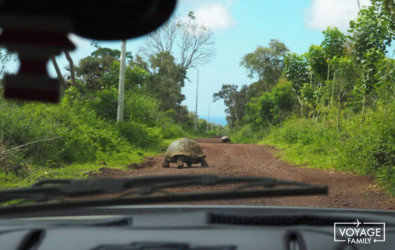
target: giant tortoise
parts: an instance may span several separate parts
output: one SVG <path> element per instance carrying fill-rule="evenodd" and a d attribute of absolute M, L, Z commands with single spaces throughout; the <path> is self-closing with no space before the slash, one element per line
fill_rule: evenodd
<path fill-rule="evenodd" d="M 225 135 L 220 139 L 221 144 L 222 143 L 230 143 L 231 141 L 229 136 Z"/>
<path fill-rule="evenodd" d="M 166 168 L 170 168 L 170 163 L 177 163 L 177 168 L 183 168 L 185 162 L 189 168 L 193 164 L 200 163 L 202 167 L 208 167 L 208 164 L 205 159 L 206 155 L 204 155 L 199 144 L 195 141 L 191 139 L 187 138 L 182 138 L 171 143 L 167 149 L 165 153 L 165 158 L 162 163 L 162 167 Z"/>

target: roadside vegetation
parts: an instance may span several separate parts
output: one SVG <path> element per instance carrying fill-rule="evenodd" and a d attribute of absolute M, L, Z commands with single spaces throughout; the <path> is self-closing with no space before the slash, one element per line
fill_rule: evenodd
<path fill-rule="evenodd" d="M 163 153 L 169 143 L 176 138 L 206 136 L 206 121 L 199 118 L 197 131 L 194 131 L 194 113 L 186 112 L 183 123 L 177 122 L 172 110 L 163 111 L 159 107 L 159 101 L 143 91 L 139 90 L 128 92 L 125 97 L 125 118 L 123 122 L 116 122 L 117 98 L 117 91 L 113 89 L 104 89 L 91 95 L 90 91 L 81 96 L 81 92 L 73 87 L 69 87 L 60 104 L 55 105 L 51 104 L 27 103 L 0 99 L 0 140 L 0 170 L 1 188 L 31 184 L 36 181 L 43 178 L 68 178 L 83 177 L 88 171 L 96 171 L 103 167 L 111 167 L 126 169 L 129 164 L 143 161 L 146 157 Z"/>
<path fill-rule="evenodd" d="M 222 99 L 227 107 L 227 119 L 232 140 L 237 142 L 271 144 L 283 149 L 281 154 L 284 159 L 301 165 L 329 169 L 333 169 L 363 174 L 374 175 L 380 184 L 385 187 L 393 195 L 395 195 L 395 52 L 392 42 L 395 36 L 395 6 L 389 1 L 374 0 L 371 7 L 361 9 L 357 18 L 350 22 L 349 33 L 345 34 L 333 27 L 328 27 L 323 33 L 324 38 L 321 44 L 313 45 L 304 53 L 300 55 L 289 51 L 285 45 L 276 39 L 271 40 L 268 47 L 260 46 L 253 52 L 243 56 L 240 64 L 245 67 L 250 77 L 259 80 L 251 84 L 240 87 L 233 84 L 223 84 L 222 89 L 213 95 L 214 101 Z"/>
<path fill-rule="evenodd" d="M 117 123 L 117 111 L 120 56 L 120 50 L 102 47 L 100 43 L 94 42 L 95 51 L 75 64 L 69 56 L 68 74 L 63 75 L 58 70 L 58 76 L 65 90 L 61 103 L 55 105 L 6 100 L 0 97 L 0 189 L 28 185 L 43 178 L 81 178 L 91 171 L 97 171 L 103 167 L 126 169 L 129 164 L 143 161 L 146 157 L 163 153 L 172 140 L 182 137 L 197 137 L 208 136 L 206 127 L 220 129 L 219 125 L 209 124 L 203 119 L 198 119 L 196 131 L 194 124 L 196 116 L 181 104 L 186 97 L 180 92 L 186 83 L 187 70 L 212 57 L 213 43 L 213 35 L 210 30 L 195 24 L 193 13 L 189 13 L 189 20 L 174 19 L 145 40 L 143 54 L 126 53 L 124 120 Z M 0 54 L 3 74 L 6 63 L 16 57 L 1 47 Z M 195 43 L 195 47 L 190 48 L 182 44 L 183 39 Z M 181 54 L 177 62 L 174 56 L 176 52 Z M 53 66 L 58 67 L 56 59 L 52 58 Z M 179 50 L 167 50 L 176 46 L 180 46 Z M 146 48 L 158 48 L 150 51 Z M 167 30 L 172 29 L 171 35 Z"/>

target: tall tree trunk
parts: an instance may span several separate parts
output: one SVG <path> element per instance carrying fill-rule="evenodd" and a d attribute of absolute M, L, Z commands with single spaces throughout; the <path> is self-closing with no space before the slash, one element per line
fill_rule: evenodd
<path fill-rule="evenodd" d="M 330 105 L 333 106 L 334 92 L 335 83 L 336 79 L 336 72 L 335 70 L 332 82 L 331 94 L 331 98 Z"/>
<path fill-rule="evenodd" d="M 297 94 L 297 98 L 300 105 L 300 118 L 304 118 L 303 117 L 304 113 L 303 115 L 304 109 L 304 105 L 299 96 Z"/>
<path fill-rule="evenodd" d="M 364 95 L 362 104 L 362 108 L 361 115 L 362 113 L 361 122 L 361 127 L 363 127 L 365 119 L 365 114 L 366 110 L 365 112 L 366 106 L 366 93 L 364 93 Z"/>
<path fill-rule="evenodd" d="M 327 75 L 327 81 L 329 81 L 330 71 L 330 61 L 328 62 Z"/>
<path fill-rule="evenodd" d="M 64 51 L 66 57 L 69 63 L 70 72 L 72 84 L 74 86 L 76 85 L 75 76 L 75 70 L 72 58 L 71 57 L 69 51 Z"/>
<path fill-rule="evenodd" d="M 329 101 L 328 102 L 325 112 L 325 121 L 324 125 L 326 128 L 327 124 L 327 118 L 330 111 L 331 105 L 332 100 Z M 328 61 L 327 77 L 326 85 L 327 83 L 328 85 L 330 74 L 330 61 Z M 332 99 L 332 95 L 331 98 Z"/>
<path fill-rule="evenodd" d="M 62 75 L 56 60 L 55 56 L 51 56 L 50 59 L 54 67 L 57 74 L 57 76 L 59 80 L 64 87 L 65 87 L 65 81 L 63 76 Z"/>
<path fill-rule="evenodd" d="M 340 132 L 340 127 L 341 111 L 341 98 L 339 93 L 338 100 L 338 107 L 337 122 L 337 134 L 341 133 Z"/>

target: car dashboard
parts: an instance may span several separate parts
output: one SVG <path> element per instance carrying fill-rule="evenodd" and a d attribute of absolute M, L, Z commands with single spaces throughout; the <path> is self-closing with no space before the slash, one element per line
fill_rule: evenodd
<path fill-rule="evenodd" d="M 17 218 L 5 218 L 0 220 L 0 246 L 4 249 L 42 250 L 59 249 L 128 250 L 177 250 L 192 250 L 291 249 L 391 249 L 395 244 L 395 217 L 393 212 L 377 211 L 312 208 L 260 207 L 231 206 L 124 206 L 120 207 L 109 207 L 78 209 L 71 211 L 48 213 L 33 216 L 27 215 Z M 334 241 L 334 223 L 338 221 L 386 221 L 386 241 L 367 244 L 350 244 Z"/>

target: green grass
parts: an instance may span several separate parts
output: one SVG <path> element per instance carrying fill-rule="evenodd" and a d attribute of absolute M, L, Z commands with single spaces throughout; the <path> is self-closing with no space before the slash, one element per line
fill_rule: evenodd
<path fill-rule="evenodd" d="M 88 178 L 87 172 L 99 172 L 99 168 L 106 167 L 123 170 L 128 170 L 127 166 L 132 163 L 140 163 L 147 157 L 163 154 L 167 147 L 174 139 L 164 139 L 162 143 L 142 149 L 143 148 L 137 148 L 133 149 L 129 152 L 124 152 L 106 155 L 106 154 L 99 152 L 95 163 L 90 163 L 78 164 L 78 163 L 51 168 L 47 166 L 31 165 L 24 168 L 23 171 L 19 171 L 17 174 L 13 173 L 6 173 L 1 170 L 0 173 L 0 189 L 9 189 L 13 188 L 26 187 L 31 185 L 38 181 L 45 179 L 85 178 Z"/>
<path fill-rule="evenodd" d="M 23 187 L 45 178 L 83 178 L 87 172 L 96 171 L 105 165 L 112 168 L 125 169 L 128 164 L 142 162 L 145 157 L 163 153 L 174 138 L 188 136 L 188 132 L 184 131 L 181 125 L 173 123 L 160 116 L 159 111 L 152 111 L 150 115 L 157 116 L 155 120 L 143 115 L 143 120 L 139 123 L 133 120 L 118 123 L 99 117 L 95 110 L 82 101 L 75 101 L 70 104 L 66 97 L 59 105 L 29 103 L 7 102 L 0 98 L 0 189 Z"/>
<path fill-rule="evenodd" d="M 289 120 L 280 127 L 276 127 L 271 130 L 269 135 L 260 141 L 259 144 L 266 144 L 275 146 L 283 151 L 278 155 L 284 160 L 301 166 L 323 169 L 335 169 L 341 171 L 347 171 L 362 175 L 373 175 L 381 186 L 385 187 L 391 195 L 395 195 L 395 126 L 394 116 L 379 112 L 371 112 L 362 127 L 360 123 L 360 116 L 353 116 L 342 124 L 342 130 L 338 133 L 335 127 L 330 125 L 324 126 L 323 122 L 314 122 L 308 119 L 295 119 Z"/>
<path fill-rule="evenodd" d="M 275 146 L 278 148 L 283 150 L 282 159 L 299 165 L 303 165 L 307 167 L 311 167 L 323 169 L 333 169 L 337 165 L 339 160 L 338 155 L 338 150 L 337 146 L 338 140 L 338 136 L 335 129 L 330 127 L 325 127 L 321 124 L 315 123 L 309 120 L 300 120 L 297 119 L 288 121 L 281 127 L 276 127 L 271 130 L 269 135 L 259 142 L 261 144 L 266 144 Z"/>
<path fill-rule="evenodd" d="M 297 165 L 310 168 L 327 169 L 334 169 L 337 159 L 338 158 L 333 155 L 322 152 L 318 152 L 315 148 L 304 147 L 300 145 L 292 145 L 281 143 L 275 143 L 269 140 L 262 140 L 257 144 L 262 144 L 274 146 L 280 150 L 276 155 L 285 161 L 290 162 Z"/>
<path fill-rule="evenodd" d="M 142 162 L 146 156 L 147 157 L 159 154 L 161 152 L 154 150 L 149 150 L 145 151 L 140 149 L 141 150 L 136 150 L 129 153 L 121 153 L 111 156 L 101 155 L 96 163 L 74 164 L 54 168 L 50 168 L 43 166 L 32 165 L 25 168 L 23 172 L 21 170 L 18 174 L 12 173 L 6 173 L 3 171 L 0 172 L 0 179 L 2 180 L 0 184 L 0 189 L 6 189 L 29 186 L 38 181 L 45 179 L 83 178 L 88 178 L 87 172 L 98 172 L 100 168 L 107 167 L 117 169 L 126 170 L 128 165 L 131 163 L 135 163 Z M 105 162 L 106 166 L 101 163 Z"/>

